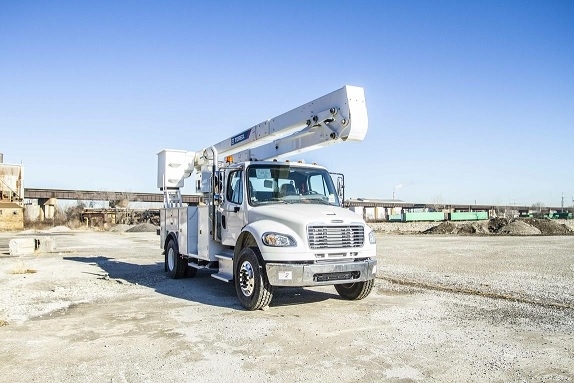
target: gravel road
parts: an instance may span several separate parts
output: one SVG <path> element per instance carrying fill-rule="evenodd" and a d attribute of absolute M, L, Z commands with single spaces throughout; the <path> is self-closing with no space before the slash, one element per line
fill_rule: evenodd
<path fill-rule="evenodd" d="M 201 271 L 193 279 L 171 280 L 165 276 L 158 238 L 154 233 L 59 232 L 50 234 L 56 239 L 58 252 L 16 257 L 7 255 L 8 240 L 17 234 L 0 233 L 0 382 L 184 382 L 191 381 L 214 382 L 320 382 L 574 382 L 574 236 L 530 237 L 477 237 L 402 235 L 378 235 L 379 274 L 373 293 L 363 301 L 351 302 L 340 300 L 333 287 L 278 289 L 268 311 L 245 312 L 238 303 L 233 286 L 218 281 Z"/>

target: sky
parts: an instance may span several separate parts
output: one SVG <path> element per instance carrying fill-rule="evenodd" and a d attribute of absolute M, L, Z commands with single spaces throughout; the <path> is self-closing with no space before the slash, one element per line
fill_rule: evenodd
<path fill-rule="evenodd" d="M 370 126 L 363 142 L 343 143 L 300 155 L 296 158 L 320 163 L 332 171 L 345 173 L 346 198 L 398 199 L 417 203 L 506 204 L 560 206 L 574 204 L 574 1 L 284 1 L 0 1 L 0 149 L 5 163 L 24 164 L 24 187 L 135 192 L 157 192 L 157 153 L 165 148 L 197 151 L 348 84 L 364 87 Z"/>

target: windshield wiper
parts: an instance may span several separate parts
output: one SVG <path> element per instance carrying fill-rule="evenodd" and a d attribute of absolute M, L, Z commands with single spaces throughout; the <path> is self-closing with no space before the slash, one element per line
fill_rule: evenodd
<path fill-rule="evenodd" d="M 279 199 L 270 199 L 272 200 L 254 201 L 251 203 L 256 206 L 270 204 L 286 204 L 287 202 L 283 200 Z"/>

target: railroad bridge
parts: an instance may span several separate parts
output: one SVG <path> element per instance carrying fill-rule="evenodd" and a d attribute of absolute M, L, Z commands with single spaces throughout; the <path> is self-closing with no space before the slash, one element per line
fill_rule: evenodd
<path fill-rule="evenodd" d="M 37 199 L 46 217 L 52 216 L 58 199 L 67 200 L 109 201 L 111 207 L 126 207 L 128 202 L 160 203 L 164 202 L 164 193 L 135 192 L 98 191 L 51 189 L 24 188 L 24 199 Z M 527 214 L 532 208 L 528 206 L 520 206 L 516 205 L 508 206 L 468 204 L 441 204 L 440 209 L 435 203 L 413 203 L 396 200 L 385 200 L 358 198 L 346 200 L 344 206 L 360 213 L 361 209 L 365 218 L 367 209 L 371 209 L 376 221 L 379 216 L 378 210 L 387 209 L 399 209 L 405 211 L 433 211 L 440 210 L 452 212 L 490 212 L 508 209 Z M 182 195 L 182 202 L 191 205 L 197 205 L 200 201 L 200 195 Z M 544 211 L 560 211 L 561 207 L 546 207 Z"/>
<path fill-rule="evenodd" d="M 39 203 L 43 205 L 47 202 L 56 202 L 51 200 L 63 199 L 66 200 L 80 200 L 109 201 L 116 204 L 126 200 L 133 202 L 164 202 L 164 197 L 162 193 L 134 192 L 97 191 L 75 190 L 48 189 L 24 188 L 24 198 L 29 199 L 38 199 Z M 199 204 L 199 195 L 182 195 L 183 203 L 194 204 Z"/>

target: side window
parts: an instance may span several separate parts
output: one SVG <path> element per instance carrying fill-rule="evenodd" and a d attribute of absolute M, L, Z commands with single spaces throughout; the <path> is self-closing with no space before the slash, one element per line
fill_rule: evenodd
<path fill-rule="evenodd" d="M 238 170 L 240 171 L 235 171 L 230 174 L 228 179 L 226 196 L 228 201 L 238 204 L 242 204 L 243 200 L 242 170 Z"/>
<path fill-rule="evenodd" d="M 309 178 L 310 190 L 316 192 L 320 194 L 327 195 L 327 189 L 323 178 L 322 175 L 314 175 Z"/>

